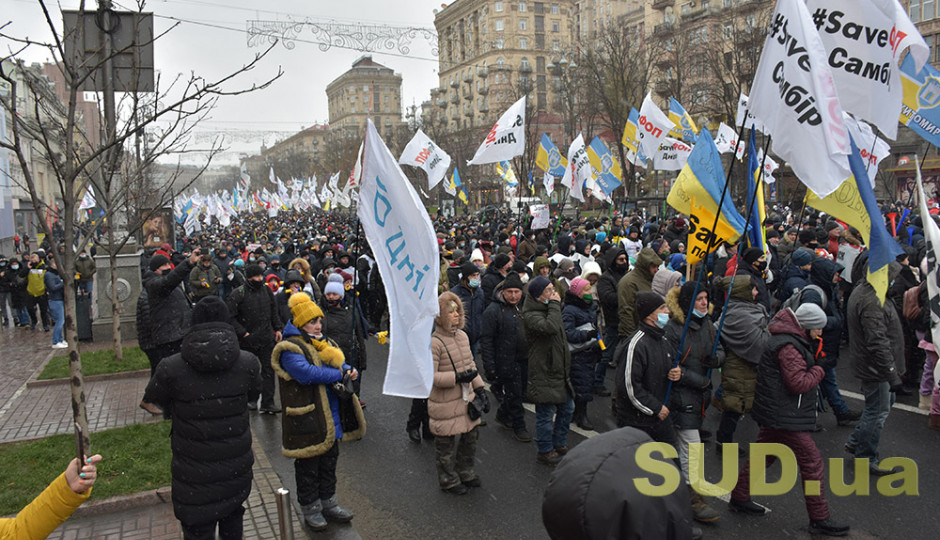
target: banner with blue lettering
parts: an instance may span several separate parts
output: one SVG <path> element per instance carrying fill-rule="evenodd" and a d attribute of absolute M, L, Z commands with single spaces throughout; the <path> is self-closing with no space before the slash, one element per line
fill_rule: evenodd
<path fill-rule="evenodd" d="M 362 164 L 362 174 L 357 213 L 373 253 L 386 289 L 390 319 L 390 346 L 386 376 L 383 388 L 383 394 L 413 398 L 428 398 L 433 380 L 433 366 L 430 343 L 435 318 L 439 313 L 437 289 L 440 269 L 437 238 L 429 217 L 417 193 L 382 140 L 370 118 L 367 127 Z"/>
<path fill-rule="evenodd" d="M 918 72 L 913 58 L 909 54 L 901 64 L 900 68 L 903 91 L 903 104 L 900 116 L 900 122 L 914 131 L 927 141 L 935 146 L 940 146 L 940 89 L 940 71 L 929 64 L 924 65 L 923 69 Z"/>

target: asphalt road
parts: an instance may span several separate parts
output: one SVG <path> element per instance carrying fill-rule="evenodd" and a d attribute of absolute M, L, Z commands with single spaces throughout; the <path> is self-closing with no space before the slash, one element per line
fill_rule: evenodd
<path fill-rule="evenodd" d="M 335 539 L 449 539 L 510 538 L 516 540 L 549 538 L 541 523 L 541 498 L 552 470 L 535 462 L 535 443 L 520 443 L 493 421 L 494 410 L 488 415 L 489 425 L 482 428 L 477 454 L 477 470 L 484 486 L 460 497 L 442 493 L 437 485 L 432 442 L 416 444 L 409 440 L 404 428 L 411 400 L 381 395 L 388 348 L 369 341 L 369 368 L 363 374 L 362 399 L 366 401 L 367 435 L 362 441 L 341 444 L 338 471 L 338 494 L 341 504 L 357 513 L 351 525 L 333 525 L 324 533 L 310 533 L 310 538 Z M 825 490 L 833 517 L 853 525 L 849 538 L 902 538 L 909 540 L 936 538 L 940 516 L 936 509 L 940 496 L 940 470 L 930 459 L 940 459 L 940 432 L 928 430 L 926 415 L 894 408 L 889 416 L 881 441 L 881 455 L 911 458 L 918 466 L 917 495 L 884 496 L 876 491 L 876 479 L 869 480 L 870 495 L 833 496 L 830 489 L 831 462 L 827 463 Z M 768 507 L 771 512 L 760 518 L 732 513 L 721 499 L 709 499 L 722 516 L 715 524 L 703 526 L 705 537 L 735 539 L 808 537 L 808 520 L 801 492 L 797 488 L 781 496 L 755 497 L 755 501 Z M 252 426 L 285 486 L 294 494 L 293 464 L 280 454 L 280 418 L 253 414 Z M 853 428 L 837 426 L 832 413 L 822 413 L 820 418 L 825 430 L 813 436 L 825 458 L 848 458 L 841 448 Z M 600 430 L 614 429 L 608 398 L 597 398 L 590 406 L 591 418 Z M 716 483 L 722 474 L 720 457 L 715 454 L 714 444 L 706 444 L 705 478 Z M 739 424 L 736 440 L 754 441 L 758 426 L 747 417 Z M 843 391 L 858 392 L 858 383 L 844 364 L 838 371 Z M 709 409 L 704 428 L 714 433 L 717 428 L 718 411 Z M 767 470 L 768 481 L 779 479 L 780 467 L 778 463 Z M 569 438 L 569 446 L 577 445 L 585 437 L 573 431 Z M 853 480 L 852 462 L 845 462 L 847 484 Z M 527 412 L 528 429 L 534 433 L 534 413 Z M 849 407 L 861 408 L 863 402 L 848 398 Z M 916 405 L 916 396 L 903 399 L 909 405 Z M 613 372 L 608 370 L 608 387 Z M 737 475 L 737 467 L 727 473 Z"/>

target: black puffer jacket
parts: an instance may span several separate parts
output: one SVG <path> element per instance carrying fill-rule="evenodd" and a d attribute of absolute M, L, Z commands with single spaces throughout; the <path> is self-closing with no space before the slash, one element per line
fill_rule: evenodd
<path fill-rule="evenodd" d="M 365 343 L 366 330 L 364 326 L 363 321 L 361 305 L 356 305 L 356 350 L 353 354 L 353 337 L 352 333 L 353 311 L 351 306 L 342 304 L 334 306 L 327 301 L 322 307 L 324 312 L 323 335 L 334 341 L 343 353 L 347 363 L 361 372 L 367 368 L 367 359 Z"/>
<path fill-rule="evenodd" d="M 826 302 L 823 306 L 823 300 L 815 289 L 809 288 L 799 298 L 801 303 L 810 302 L 815 304 L 823 309 L 827 317 L 827 323 L 822 333 L 823 345 L 823 350 L 829 358 L 838 358 L 840 350 L 844 325 L 844 321 L 838 295 L 833 279 L 835 274 L 843 271 L 845 267 L 826 258 L 818 258 L 813 261 L 810 273 L 811 283 L 821 288 L 826 293 Z"/>
<path fill-rule="evenodd" d="M 522 312 L 522 300 L 515 306 L 509 305 L 503 297 L 501 284 L 494 291 L 494 300 L 485 310 L 482 319 L 482 327 L 480 346 L 484 369 L 488 379 L 493 375 L 502 380 L 511 380 L 520 377 L 526 367 L 528 356 Z"/>
<path fill-rule="evenodd" d="M 568 291 L 565 295 L 562 311 L 562 318 L 570 351 L 572 346 L 586 348 L 577 352 L 571 351 L 571 380 L 579 401 L 593 401 L 594 373 L 594 367 L 600 356 L 599 344 L 595 341 L 592 345 L 586 345 L 593 339 L 597 339 L 597 306 L 592 302 L 587 302 Z M 584 329 L 585 325 L 591 325 L 592 330 Z"/>
<path fill-rule="evenodd" d="M 187 524 L 199 524 L 211 522 L 230 514 L 246 500 L 251 490 L 253 456 L 247 403 L 258 398 L 260 391 L 260 363 L 253 354 L 239 350 L 238 340 L 230 324 L 222 323 L 207 323 L 194 326 L 183 339 L 182 352 L 164 359 L 158 367 L 145 392 L 144 400 L 159 405 L 172 414 L 172 497 L 176 517 Z"/>
<path fill-rule="evenodd" d="M 647 434 L 636 429 L 626 428 L 613 430 L 583 441 L 573 448 L 552 473 L 542 501 L 542 520 L 550 538 L 557 540 L 588 540 L 603 539 L 636 540 L 652 539 L 663 540 L 687 540 L 692 538 L 692 516 L 687 489 L 670 490 L 666 496 L 651 496 L 641 493 L 634 482 L 623 480 L 649 476 L 648 468 L 637 463 L 641 446 L 653 441 Z M 658 467 L 669 468 L 678 477 L 678 473 L 671 461 L 656 458 Z"/>
<path fill-rule="evenodd" d="M 183 259 L 172 271 L 164 276 L 148 270 L 143 277 L 143 286 L 147 292 L 150 309 L 150 330 L 153 346 L 180 341 L 189 330 L 191 318 L 191 305 L 180 285 L 183 281 L 187 279 L 193 267 L 187 259 Z"/>
<path fill-rule="evenodd" d="M 157 348 L 151 330 L 151 316 L 148 295 L 146 288 L 142 288 L 139 295 L 136 305 L 136 322 L 138 345 L 142 351 Z"/>
<path fill-rule="evenodd" d="M 495 289 L 505 278 L 494 265 L 496 264 L 491 264 L 486 270 L 481 279 L 481 283 L 480 287 L 483 293 L 483 308 L 486 309 L 493 300 L 493 293 Z"/>

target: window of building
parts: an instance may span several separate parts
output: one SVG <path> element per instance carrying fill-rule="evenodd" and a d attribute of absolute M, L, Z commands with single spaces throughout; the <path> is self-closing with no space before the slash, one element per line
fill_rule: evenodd
<path fill-rule="evenodd" d="M 536 32 L 544 32 L 544 15 L 537 15 L 534 17 L 535 29 Z"/>
<path fill-rule="evenodd" d="M 529 62 L 527 57 L 522 57 L 520 63 L 520 70 L 531 70 L 531 66 Z"/>
<path fill-rule="evenodd" d="M 545 38 L 544 34 L 537 34 L 535 37 L 535 48 L 539 50 L 544 50 L 545 46 Z"/>
<path fill-rule="evenodd" d="M 519 48 L 524 50 L 528 48 L 528 42 L 527 38 L 520 38 L 519 41 Z"/>
<path fill-rule="evenodd" d="M 519 19 L 518 24 L 519 22 L 519 30 L 522 31 L 526 31 L 527 29 L 527 19 L 522 18 L 524 19 Z"/>
<path fill-rule="evenodd" d="M 748 29 L 752 29 L 755 28 L 756 22 L 756 18 L 754 14 L 752 13 L 753 14 L 748 14 L 745 19 L 745 24 Z"/>
<path fill-rule="evenodd" d="M 551 6 L 551 14 L 556 14 L 554 15 L 560 14 L 560 8 L 558 3 L 553 3 Z"/>
<path fill-rule="evenodd" d="M 499 32 L 504 30 L 504 23 L 503 19 L 495 19 L 494 22 L 494 30 Z"/>
<path fill-rule="evenodd" d="M 733 0 L 722 0 L 722 6 L 723 8 L 727 8 L 732 7 L 733 3 Z"/>
<path fill-rule="evenodd" d="M 724 39 L 729 40 L 733 37 L 733 24 L 730 20 L 723 23 L 723 28 L 722 30 Z"/>
<path fill-rule="evenodd" d="M 518 11 L 521 12 L 526 12 L 527 10 L 527 5 L 525 1 L 520 1 L 518 5 Z"/>
<path fill-rule="evenodd" d="M 690 13 L 692 9 L 692 5 L 691 1 L 690 3 L 686 3 L 681 6 L 681 13 L 682 15 L 686 15 Z"/>
<path fill-rule="evenodd" d="M 922 20 L 926 21 L 936 18 L 935 7 L 937 3 L 935 0 L 921 0 L 922 7 Z"/>
<path fill-rule="evenodd" d="M 486 34 L 487 33 L 487 29 L 486 22 L 484 22 L 481 24 L 482 34 Z"/>
<path fill-rule="evenodd" d="M 556 32 L 554 33 L 560 32 L 560 21 L 552 21 L 552 32 Z"/>
<path fill-rule="evenodd" d="M 503 2 L 501 1 L 496 1 L 494 7 L 494 11 L 497 12 L 503 12 Z"/>
<path fill-rule="evenodd" d="M 494 45 L 496 49 L 500 50 L 504 48 L 504 39 L 502 38 L 497 38 L 495 41 Z"/>
<path fill-rule="evenodd" d="M 560 42 L 558 39 L 554 39 L 552 43 L 552 50 L 558 52 L 556 51 L 560 51 Z"/>
<path fill-rule="evenodd" d="M 911 0 L 910 3 L 909 12 L 912 22 L 920 22 L 922 14 L 921 7 L 921 0 Z"/>
<path fill-rule="evenodd" d="M 500 66 L 505 64 L 505 61 L 503 57 L 499 56 L 496 61 L 497 65 L 501 65 Z"/>

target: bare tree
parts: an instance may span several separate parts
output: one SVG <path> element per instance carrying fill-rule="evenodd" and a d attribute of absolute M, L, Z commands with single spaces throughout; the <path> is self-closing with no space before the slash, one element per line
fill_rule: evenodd
<path fill-rule="evenodd" d="M 12 51 L 0 59 L 0 77 L 10 88 L 9 98 L 0 100 L 12 120 L 10 141 L 0 141 L 0 147 L 11 151 L 22 173 L 20 184 L 29 194 L 43 231 L 52 243 L 52 255 L 65 285 L 65 337 L 67 342 L 70 369 L 73 417 L 88 433 L 82 370 L 76 327 L 73 244 L 81 248 L 88 244 L 89 236 L 77 240 L 75 227 L 79 200 L 89 186 L 94 186 L 96 196 L 108 222 L 108 248 L 113 268 L 116 254 L 129 238 L 114 233 L 128 210 L 139 210 L 141 189 L 149 190 L 154 196 L 147 203 L 168 203 L 180 190 L 171 180 L 156 186 L 146 172 L 158 157 L 183 153 L 193 128 L 212 108 L 220 97 L 240 94 L 264 88 L 280 76 L 280 71 L 262 84 L 233 88 L 237 78 L 255 68 L 270 49 L 220 79 L 211 81 L 194 74 L 178 77 L 155 93 L 145 96 L 125 94 L 115 109 L 118 115 L 97 146 L 92 146 L 77 122 L 76 105 L 85 80 L 123 51 L 115 50 L 111 55 L 99 54 L 100 61 L 89 69 L 66 55 L 65 43 L 70 37 L 61 33 L 46 2 L 39 1 L 51 37 L 48 43 L 5 33 L 0 25 L 0 41 L 7 44 Z M 31 164 L 34 152 L 50 165 L 62 202 L 56 213 L 63 227 L 61 243 L 66 248 L 59 253 L 60 240 L 53 234 L 52 227 L 42 218 L 53 206 L 40 198 Z M 67 104 L 48 98 L 48 81 L 38 73 L 28 68 L 20 58 L 33 49 L 38 49 L 51 56 L 65 78 Z M 120 327 L 115 326 L 115 356 L 120 357 Z M 31 110 L 24 110 L 19 97 L 34 96 L 22 102 L 31 104 Z M 125 146 L 134 143 L 134 156 L 128 156 Z M 217 143 L 209 153 L 210 157 L 221 149 Z M 112 277 L 111 290 L 117 290 L 116 277 Z M 145 4 L 141 0 L 137 8 L 142 12 Z M 79 13 L 87 11 L 82 1 Z M 139 136 L 148 135 L 147 145 Z M 119 322 L 119 311 L 115 311 L 115 322 Z"/>

